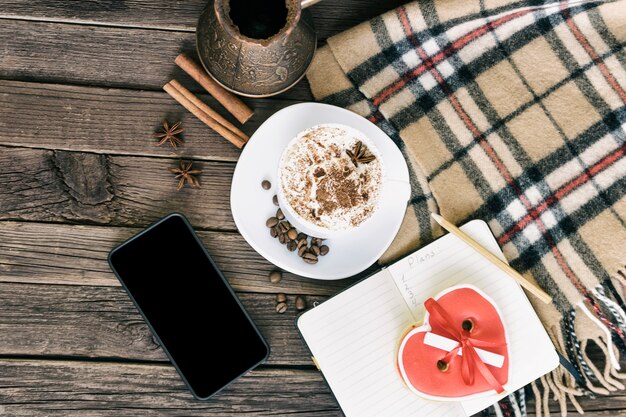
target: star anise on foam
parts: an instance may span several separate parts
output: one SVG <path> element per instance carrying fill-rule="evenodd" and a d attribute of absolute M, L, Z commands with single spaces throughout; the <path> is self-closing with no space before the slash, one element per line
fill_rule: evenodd
<path fill-rule="evenodd" d="M 178 145 L 183 145 L 183 140 L 176 136 L 185 130 L 181 126 L 181 121 L 177 122 L 170 126 L 168 121 L 165 118 L 162 123 L 162 130 L 154 135 L 155 138 L 160 139 L 160 142 L 156 145 L 161 147 L 165 142 L 169 142 L 174 149 L 176 149 Z"/>
<path fill-rule="evenodd" d="M 194 176 L 195 175 L 202 173 L 202 170 L 192 170 L 193 162 L 187 161 L 180 161 L 179 168 L 169 168 L 170 172 L 177 174 L 174 178 L 179 179 L 177 187 L 177 191 L 178 190 L 182 189 L 186 181 L 192 187 L 199 187 L 200 183 Z"/>
<path fill-rule="evenodd" d="M 360 163 L 366 164 L 376 159 L 374 155 L 367 153 L 367 147 L 363 145 L 361 141 L 358 141 L 354 146 L 352 150 L 346 150 L 346 152 L 356 167 Z"/>

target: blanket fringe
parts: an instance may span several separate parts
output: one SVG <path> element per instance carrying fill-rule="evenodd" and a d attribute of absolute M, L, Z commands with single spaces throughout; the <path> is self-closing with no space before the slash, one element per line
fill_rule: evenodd
<path fill-rule="evenodd" d="M 525 388 L 520 388 L 515 394 L 517 397 L 517 403 L 519 406 L 521 415 L 524 416 L 528 415 L 527 414 L 526 397 L 526 392 Z"/>
<path fill-rule="evenodd" d="M 558 348 L 568 359 L 580 377 L 575 377 L 562 366 L 529 385 L 535 399 L 535 412 L 538 417 L 549 417 L 551 413 L 549 407 L 549 399 L 557 400 L 561 417 L 567 417 L 568 400 L 579 414 L 585 414 L 578 401 L 581 396 L 595 397 L 597 395 L 607 395 L 615 391 L 625 389 L 626 373 L 621 373 L 620 354 L 625 353 L 626 313 L 622 296 L 615 288 L 611 282 L 608 280 L 590 291 L 591 300 L 583 300 L 571 308 L 562 318 L 562 338 L 556 338 L 554 333 L 550 336 L 557 341 Z M 588 352 L 591 343 L 595 344 L 603 356 L 596 361 L 589 357 Z M 626 272 L 620 272 L 617 281 L 626 285 Z M 576 316 L 579 311 L 583 314 Z M 603 317 L 602 321 L 597 317 Z"/>
<path fill-rule="evenodd" d="M 551 417 L 551 412 L 549 406 L 550 400 L 558 402 L 558 413 L 563 417 L 567 417 L 569 402 L 579 414 L 585 414 L 577 398 L 584 396 L 594 398 L 598 395 L 608 395 L 612 392 L 626 389 L 626 373 L 621 372 L 620 356 L 622 352 L 626 356 L 626 308 L 622 295 L 608 278 L 605 282 L 589 291 L 589 297 L 581 301 L 562 314 L 561 326 L 553 326 L 546 329 L 558 350 L 568 359 L 572 366 L 569 370 L 562 366 L 534 381 L 528 387 L 535 399 L 535 412 L 537 417 Z M 505 398 L 491 408 L 490 414 L 499 417 L 526 417 L 526 390 L 522 389 Z M 594 343 L 602 354 L 598 360 L 591 359 L 588 352 Z M 626 272 L 620 272 L 617 281 L 626 285 Z"/>
<path fill-rule="evenodd" d="M 567 396 L 569 400 L 572 404 L 576 410 L 579 414 L 584 414 L 584 411 L 580 405 L 580 404 L 578 401 L 576 396 L 570 393 L 568 393 Z"/>
<path fill-rule="evenodd" d="M 537 399 L 541 398 L 541 393 L 537 385 L 537 381 L 533 381 L 530 385 L 531 385 L 531 389 L 533 394 L 533 396 L 535 399 L 535 413 L 537 417 L 543 417 L 543 410 L 541 402 Z"/>
<path fill-rule="evenodd" d="M 550 416 L 549 401 L 550 392 L 551 390 L 549 384 L 548 384 L 545 376 L 539 378 L 543 388 L 543 394 L 541 398 L 541 402 L 544 410 L 545 416 L 548 417 Z M 536 401 L 540 402 L 539 401 L 538 398 Z"/>
<path fill-rule="evenodd" d="M 581 384 L 583 389 L 598 393 L 595 389 L 595 385 L 592 383 L 597 381 L 596 375 L 590 368 L 587 362 L 582 355 L 581 346 L 574 327 L 574 323 L 576 318 L 576 309 L 571 309 L 568 316 L 564 317 L 562 327 L 563 331 L 563 335 L 565 342 L 566 353 L 570 362 L 578 373 L 585 378 L 586 383 Z M 605 393 L 608 394 L 608 392 L 600 392 Z"/>

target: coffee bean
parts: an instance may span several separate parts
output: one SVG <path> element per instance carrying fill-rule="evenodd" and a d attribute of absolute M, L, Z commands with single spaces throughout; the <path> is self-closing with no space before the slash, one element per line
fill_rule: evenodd
<path fill-rule="evenodd" d="M 274 238 L 276 238 L 278 235 L 278 229 L 277 231 L 276 227 L 271 227 L 270 230 L 270 235 Z"/>
<path fill-rule="evenodd" d="M 325 256 L 329 251 L 329 247 L 326 245 L 322 245 L 320 248 L 320 254 L 321 256 Z"/>
<path fill-rule="evenodd" d="M 280 222 L 279 224 L 281 232 L 284 233 L 289 232 L 287 231 L 291 228 L 285 223 L 287 222 Z"/>
<path fill-rule="evenodd" d="M 315 264 L 319 261 L 318 260 L 317 258 L 311 259 L 304 257 L 302 258 L 304 262 L 311 264 Z"/>
<path fill-rule="evenodd" d="M 297 296 L 295 302 L 295 306 L 298 311 L 301 311 L 306 309 L 306 301 L 304 297 L 302 296 Z"/>
<path fill-rule="evenodd" d="M 280 233 L 278 237 L 279 241 L 281 244 L 285 244 L 287 240 L 287 239 L 286 235 L 284 233 Z"/>
<path fill-rule="evenodd" d="M 285 302 L 281 302 L 276 305 L 276 312 L 280 314 L 282 314 L 286 312 L 288 307 L 286 303 Z"/>
<path fill-rule="evenodd" d="M 285 294 L 283 293 L 278 293 L 276 297 L 277 304 L 278 303 L 283 303 L 287 301 L 287 298 Z"/>
<path fill-rule="evenodd" d="M 280 271 L 276 270 L 269 272 L 269 279 L 271 283 L 275 284 L 280 282 L 282 278 L 282 274 Z"/>
<path fill-rule="evenodd" d="M 292 226 L 290 222 L 286 220 L 285 220 L 282 222 L 286 225 L 287 229 L 288 230 L 292 228 Z"/>
<path fill-rule="evenodd" d="M 322 245 L 322 239 L 318 238 L 312 238 L 311 243 L 313 245 L 319 246 L 318 247 Z"/>
<path fill-rule="evenodd" d="M 278 219 L 275 217 L 269 217 L 266 222 L 266 226 L 270 228 L 276 226 L 278 223 Z"/>
<path fill-rule="evenodd" d="M 306 239 L 309 237 L 304 233 L 300 232 L 297 237 L 297 241 L 298 239 L 299 241 L 303 239 L 307 240 Z"/>
<path fill-rule="evenodd" d="M 298 255 L 301 257 L 306 253 L 308 248 L 307 247 L 306 245 L 299 247 Z"/>
<path fill-rule="evenodd" d="M 280 220 L 283 220 L 285 217 L 281 209 L 279 208 L 276 213 L 276 217 Z"/>
<path fill-rule="evenodd" d="M 274 195 L 272 199 L 273 204 L 276 206 L 280 205 L 279 204 L 277 195 Z"/>
<path fill-rule="evenodd" d="M 321 251 L 319 247 L 315 245 L 314 245 L 310 247 L 311 252 L 317 256 L 319 256 Z"/>
<path fill-rule="evenodd" d="M 271 182 L 267 180 L 263 180 L 261 184 L 263 189 L 268 190 L 271 188 Z"/>
<path fill-rule="evenodd" d="M 305 259 L 314 260 L 317 262 L 317 255 L 313 253 L 309 252 L 308 252 L 301 256 Z"/>
<path fill-rule="evenodd" d="M 297 248 L 299 249 L 303 246 L 305 246 L 307 245 L 307 241 L 306 239 L 302 239 L 298 237 L 297 239 L 299 239 L 297 244 Z"/>
<path fill-rule="evenodd" d="M 297 230 L 295 228 L 291 228 L 287 233 L 289 238 L 290 239 L 294 241 L 297 237 Z"/>
<path fill-rule="evenodd" d="M 287 243 L 287 247 L 290 252 L 292 252 L 296 250 L 297 248 L 297 244 L 295 240 L 291 240 Z"/>

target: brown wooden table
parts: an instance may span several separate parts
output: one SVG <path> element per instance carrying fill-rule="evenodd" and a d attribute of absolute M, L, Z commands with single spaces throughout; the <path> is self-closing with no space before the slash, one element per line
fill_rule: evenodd
<path fill-rule="evenodd" d="M 67 1 L 0 0 L 0 416 L 280 415 L 327 416 L 341 415 L 334 398 L 313 365 L 295 329 L 293 299 L 296 294 L 306 294 L 309 304 L 326 298 L 355 281 L 321 282 L 287 274 L 279 285 L 270 284 L 267 277 L 273 266 L 254 252 L 236 231 L 229 209 L 230 182 L 239 151 L 191 116 L 160 89 L 173 76 L 197 94 L 202 90 L 173 64 L 175 56 L 182 51 L 194 54 L 194 27 L 204 0 L 169 1 L 131 0 Z M 269 362 L 244 377 L 209 402 L 194 401 L 109 269 L 106 260 L 108 250 L 172 210 L 186 213 L 272 347 Z M 311 8 L 320 40 L 399 5 L 404 0 L 325 0 Z M 257 113 L 243 129 L 249 134 L 272 113 L 291 104 L 312 99 L 305 80 L 289 91 L 272 99 L 246 100 Z M 180 156 L 193 159 L 204 171 L 201 188 L 176 191 L 175 182 L 167 169 L 175 165 Z M 186 143 L 177 154 L 167 147 L 156 147 L 152 135 L 163 117 L 184 122 Z M 582 401 L 591 416 L 626 415 L 626 397 L 622 394 L 610 398 Z M 292 306 L 285 315 L 275 314 L 275 293 L 287 292 Z M 211 98 L 199 96 L 218 108 Z"/>

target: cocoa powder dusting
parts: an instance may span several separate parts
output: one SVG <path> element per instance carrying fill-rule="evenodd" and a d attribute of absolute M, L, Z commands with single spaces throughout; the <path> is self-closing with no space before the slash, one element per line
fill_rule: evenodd
<path fill-rule="evenodd" d="M 339 168 L 335 167 L 328 172 L 325 178 L 319 180 L 317 187 L 317 200 L 320 206 L 321 212 L 333 212 L 338 207 L 345 209 L 350 209 L 361 205 L 365 202 L 367 202 L 368 194 L 361 191 L 364 184 L 362 175 L 354 179 L 351 176 L 354 169 L 347 165 Z"/>
<path fill-rule="evenodd" d="M 281 171 L 282 187 L 288 202 L 295 212 L 307 220 L 322 227 L 341 229 L 358 226 L 374 212 L 379 195 L 382 175 L 381 161 L 375 158 L 365 163 L 354 163 L 346 151 L 354 148 L 356 143 L 361 143 L 362 138 L 358 138 L 340 125 L 319 125 L 302 133 L 281 159 Z M 363 147 L 369 156 L 371 152 L 363 143 Z"/>

